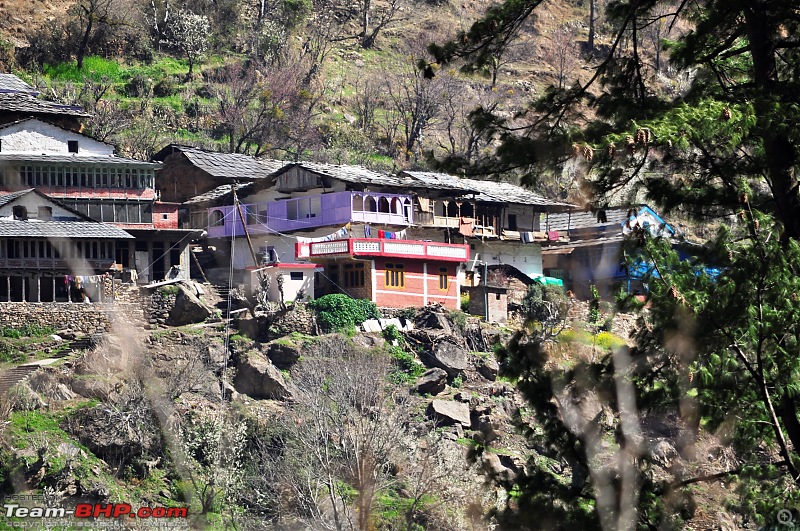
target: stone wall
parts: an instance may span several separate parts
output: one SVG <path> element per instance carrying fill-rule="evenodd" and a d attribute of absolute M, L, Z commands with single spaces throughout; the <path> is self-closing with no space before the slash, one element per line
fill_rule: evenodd
<path fill-rule="evenodd" d="M 292 307 L 283 312 L 279 312 L 270 326 L 269 335 L 275 337 L 289 334 L 295 332 L 309 335 L 313 335 L 317 333 L 317 328 L 316 317 L 314 311 L 308 308 L 306 304 L 302 303 L 295 303 Z"/>
<path fill-rule="evenodd" d="M 170 312 L 175 305 L 177 293 L 173 286 L 167 286 L 151 290 L 142 290 L 140 296 L 142 311 L 147 322 L 151 325 L 165 325 Z M 164 289 L 169 287 L 174 289 Z"/>
<path fill-rule="evenodd" d="M 19 328 L 26 324 L 36 323 L 42 326 L 48 326 L 58 330 L 68 329 L 86 334 L 103 333 L 109 331 L 115 320 L 119 318 L 130 322 L 132 306 L 123 304 L 39 303 L 5 302 L 0 304 L 0 327 Z"/>

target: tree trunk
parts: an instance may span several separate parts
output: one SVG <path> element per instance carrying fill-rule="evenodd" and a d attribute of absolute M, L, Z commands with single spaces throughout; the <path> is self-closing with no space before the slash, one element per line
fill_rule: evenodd
<path fill-rule="evenodd" d="M 587 45 L 590 52 L 594 50 L 595 44 L 595 8 L 595 4 L 596 0 L 589 0 L 590 9 L 588 41 Z"/>
<path fill-rule="evenodd" d="M 77 69 L 81 70 L 83 66 L 84 57 L 88 46 L 88 43 L 93 25 L 93 15 L 88 12 L 87 17 L 88 20 L 86 30 L 84 34 L 77 52 Z"/>
<path fill-rule="evenodd" d="M 366 49 L 370 48 L 374 42 L 374 36 L 370 34 L 369 30 L 370 18 L 369 14 L 371 6 L 371 0 L 364 0 L 362 13 L 361 14 L 361 21 L 362 33 L 361 46 Z"/>
<path fill-rule="evenodd" d="M 785 132 L 778 128 L 768 126 L 770 115 L 774 113 L 773 106 L 782 100 L 774 89 L 777 79 L 777 66 L 775 58 L 776 46 L 773 34 L 770 30 L 770 22 L 766 17 L 764 10 L 759 7 L 760 2 L 745 9 L 746 29 L 753 63 L 754 81 L 759 90 L 759 96 L 754 99 L 754 106 L 760 126 L 769 181 L 776 204 L 778 219 L 784 224 L 785 238 L 800 239 L 800 198 L 797 183 L 793 176 L 793 168 L 796 162 L 796 156 L 791 141 Z"/>

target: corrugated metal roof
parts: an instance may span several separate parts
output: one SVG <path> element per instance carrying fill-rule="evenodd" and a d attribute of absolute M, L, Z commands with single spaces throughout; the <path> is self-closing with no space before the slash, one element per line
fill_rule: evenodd
<path fill-rule="evenodd" d="M 104 239 L 134 239 L 131 235 L 120 228 L 110 224 L 79 221 L 74 222 L 58 221 L 44 221 L 32 220 L 22 221 L 1 219 L 0 224 L 0 237 L 37 238 L 81 238 Z"/>
<path fill-rule="evenodd" d="M 326 164 L 322 163 L 302 162 L 295 165 L 308 171 L 347 182 L 362 184 L 371 184 L 383 186 L 407 186 L 408 180 L 401 177 L 378 172 L 359 166 Z"/>
<path fill-rule="evenodd" d="M 91 114 L 85 113 L 81 107 L 61 104 L 37 98 L 31 94 L 20 92 L 0 92 L 0 111 L 36 114 L 54 114 L 81 117 L 91 117 Z"/>
<path fill-rule="evenodd" d="M 172 148 L 173 152 L 182 152 L 192 164 L 212 176 L 220 178 L 253 180 L 267 178 L 290 163 L 278 160 L 257 158 L 247 155 L 235 153 L 221 153 L 208 151 L 193 147 L 173 145 Z"/>
<path fill-rule="evenodd" d="M 480 201 L 569 208 L 575 206 L 570 204 L 551 200 L 543 197 L 525 188 L 510 183 L 462 178 L 447 174 L 429 172 L 405 171 L 402 173 L 417 183 L 406 184 L 413 187 L 462 190 L 467 193 L 473 195 L 476 200 Z"/>
<path fill-rule="evenodd" d="M 114 156 L 85 155 L 75 154 L 43 154 L 21 153 L 0 153 L 0 162 L 33 162 L 75 164 L 124 165 L 139 168 L 144 168 L 157 169 L 161 164 Z"/>
<path fill-rule="evenodd" d="M 35 96 L 40 93 L 33 87 L 15 75 L 8 73 L 0 73 L 0 92 L 16 92 L 27 93 Z"/>

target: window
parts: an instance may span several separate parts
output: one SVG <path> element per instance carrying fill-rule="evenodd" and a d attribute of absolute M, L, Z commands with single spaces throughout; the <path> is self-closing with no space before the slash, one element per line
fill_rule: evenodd
<path fill-rule="evenodd" d="M 52 219 L 52 208 L 48 206 L 39 206 L 38 209 L 37 218 L 40 220 L 48 221 Z"/>
<path fill-rule="evenodd" d="M 162 216 L 162 220 L 169 220 L 169 214 L 167 213 L 163 213 Z"/>
<path fill-rule="evenodd" d="M 363 287 L 365 283 L 364 263 L 359 263 L 355 264 L 344 264 L 344 272 L 343 281 L 344 287 Z"/>
<path fill-rule="evenodd" d="M 516 231 L 518 230 L 517 225 L 517 216 L 513 214 L 509 214 L 508 217 L 508 229 L 512 231 Z"/>
<path fill-rule="evenodd" d="M 305 278 L 303 272 L 290 272 L 290 280 L 301 281 Z"/>
<path fill-rule="evenodd" d="M 224 226 L 224 215 L 222 211 L 218 210 L 214 210 L 211 214 L 211 226 L 217 227 Z"/>
<path fill-rule="evenodd" d="M 439 283 L 439 291 L 447 291 L 449 287 L 448 268 L 439 268 L 439 273 L 438 277 Z"/>
<path fill-rule="evenodd" d="M 404 288 L 404 265 L 395 263 L 386 263 L 385 270 L 385 283 L 386 287 L 397 288 Z"/>
<path fill-rule="evenodd" d="M 68 152 L 73 153 L 78 153 L 78 150 L 79 146 L 78 141 L 73 140 L 69 140 L 68 143 Z"/>
<path fill-rule="evenodd" d="M 19 205 L 17 206 L 13 206 L 13 218 L 16 220 L 27 220 L 28 218 L 27 207 Z"/>
<path fill-rule="evenodd" d="M 328 278 L 331 283 L 335 285 L 338 284 L 339 272 L 338 265 L 332 264 L 326 268 L 328 272 Z"/>

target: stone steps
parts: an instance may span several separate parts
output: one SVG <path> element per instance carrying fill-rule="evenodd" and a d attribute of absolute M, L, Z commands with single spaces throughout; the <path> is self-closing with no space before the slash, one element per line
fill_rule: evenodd
<path fill-rule="evenodd" d="M 95 342 L 91 337 L 87 337 L 70 341 L 67 348 L 51 354 L 49 358 L 21 364 L 6 370 L 0 372 L 0 396 L 4 395 L 14 386 L 24 381 L 32 374 L 44 366 L 50 365 L 59 359 L 72 355 L 76 351 L 93 350 L 96 346 Z"/>

